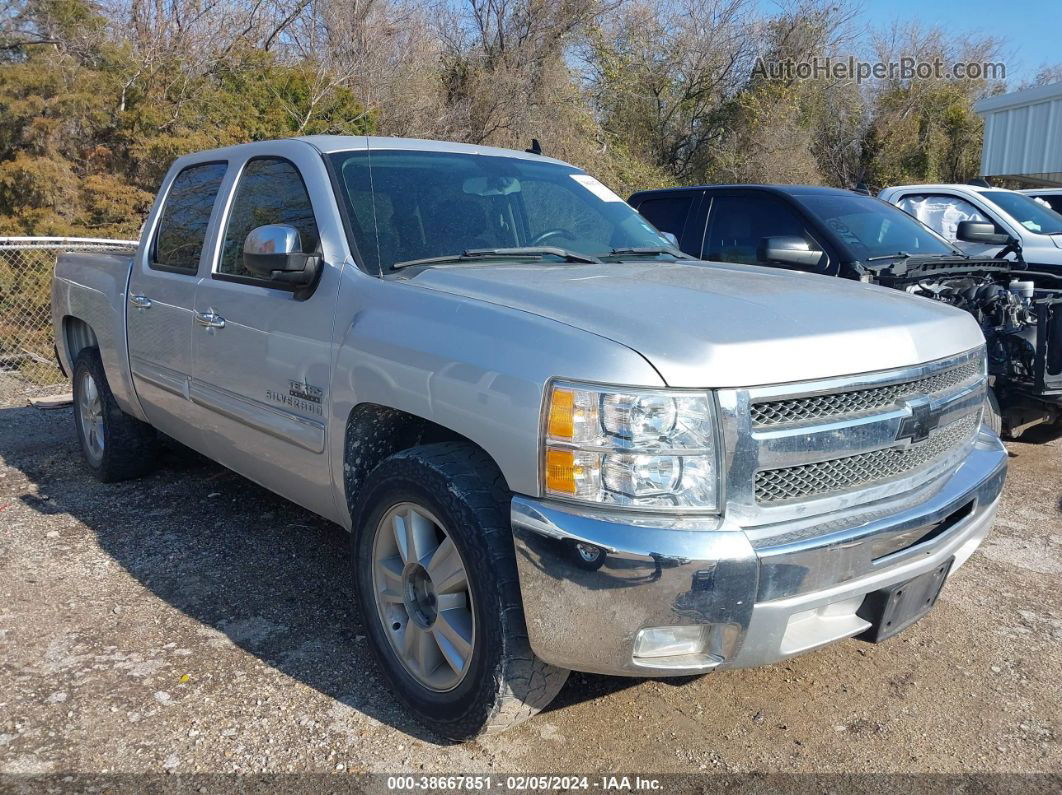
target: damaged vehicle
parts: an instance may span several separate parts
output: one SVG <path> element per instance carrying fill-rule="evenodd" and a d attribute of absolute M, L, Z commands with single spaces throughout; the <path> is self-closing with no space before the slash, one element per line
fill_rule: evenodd
<path fill-rule="evenodd" d="M 990 382 L 988 419 L 996 430 L 1016 437 L 1034 425 L 1059 422 L 1062 417 L 1062 277 L 1024 264 L 1020 242 L 987 223 L 966 219 L 955 224 L 958 239 L 999 251 L 994 257 L 970 257 L 910 215 L 884 201 L 842 189 L 805 186 L 729 185 L 666 189 L 636 193 L 628 201 L 662 231 L 673 233 L 686 253 L 705 260 L 763 265 L 856 280 L 899 290 L 963 309 L 975 318 L 987 341 Z"/>
<path fill-rule="evenodd" d="M 879 198 L 902 209 L 954 244 L 965 253 L 974 258 L 1012 258 L 1017 261 L 1015 245 L 1007 245 L 1011 239 L 1022 251 L 1022 260 L 1034 269 L 1062 276 L 1062 217 L 1047 204 L 1021 192 L 977 184 L 928 184 L 889 187 L 879 192 Z M 994 237 L 970 239 L 960 234 L 959 226 L 964 220 L 991 225 Z"/>

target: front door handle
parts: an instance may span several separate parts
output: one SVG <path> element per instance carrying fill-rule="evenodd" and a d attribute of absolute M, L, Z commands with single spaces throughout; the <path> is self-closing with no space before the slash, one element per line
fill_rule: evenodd
<path fill-rule="evenodd" d="M 207 328 L 217 329 L 221 329 L 225 327 L 225 319 L 219 315 L 211 311 L 205 313 L 195 312 L 195 322 Z"/>
<path fill-rule="evenodd" d="M 129 296 L 129 303 L 133 306 L 139 309 L 146 309 L 152 307 L 152 301 L 144 295 L 134 294 Z"/>

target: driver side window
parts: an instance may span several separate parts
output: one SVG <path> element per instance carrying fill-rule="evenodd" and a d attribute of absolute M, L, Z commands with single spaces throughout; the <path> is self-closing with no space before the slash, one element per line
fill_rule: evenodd
<path fill-rule="evenodd" d="M 709 223 L 705 239 L 702 258 L 707 260 L 748 264 L 762 264 L 791 268 L 795 266 L 760 262 L 758 258 L 759 246 L 765 237 L 790 236 L 804 238 L 812 248 L 823 248 L 810 235 L 804 221 L 797 212 L 784 202 L 771 196 L 750 194 L 741 196 L 716 196 L 712 198 Z M 826 263 L 820 261 L 819 266 L 824 268 Z"/>
<path fill-rule="evenodd" d="M 951 242 L 957 242 L 957 226 L 962 221 L 992 223 L 997 233 L 1004 231 L 969 201 L 956 196 L 933 194 L 926 195 L 908 194 L 901 199 L 899 207 Z"/>
<path fill-rule="evenodd" d="M 264 281 L 243 266 L 243 245 L 248 234 L 256 227 L 272 224 L 280 224 L 293 227 L 299 232 L 302 253 L 311 254 L 317 250 L 320 238 L 308 193 L 299 172 L 291 162 L 281 158 L 265 157 L 248 160 L 239 179 L 226 227 L 224 242 L 216 274 Z"/>

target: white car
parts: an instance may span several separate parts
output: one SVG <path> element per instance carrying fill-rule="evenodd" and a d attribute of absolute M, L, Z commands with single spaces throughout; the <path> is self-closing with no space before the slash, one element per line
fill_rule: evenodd
<path fill-rule="evenodd" d="M 1006 235 L 1020 242 L 1024 259 L 1030 267 L 1053 271 L 1062 268 L 1062 216 L 1024 193 L 1003 189 L 961 184 L 928 184 L 891 187 L 880 192 L 880 198 L 899 207 L 918 219 L 974 257 L 996 256 L 1003 248 L 1003 244 L 980 235 L 959 238 L 959 224 L 964 221 L 993 224 L 995 235 Z"/>
<path fill-rule="evenodd" d="M 1054 188 L 1040 189 L 1027 189 L 1019 191 L 1020 193 L 1031 196 L 1036 200 L 1050 206 L 1055 212 L 1062 213 L 1062 186 Z"/>

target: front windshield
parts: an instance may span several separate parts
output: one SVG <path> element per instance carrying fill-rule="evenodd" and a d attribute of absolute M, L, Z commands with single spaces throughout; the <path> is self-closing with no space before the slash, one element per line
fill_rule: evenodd
<path fill-rule="evenodd" d="M 613 249 L 668 248 L 673 245 L 619 197 L 595 179 L 570 166 L 527 159 L 446 152 L 410 150 L 373 150 L 330 154 L 345 199 L 357 248 L 370 269 L 388 270 L 396 263 L 459 255 L 467 250 L 530 247 L 551 247 L 598 257 L 610 255 Z"/>
<path fill-rule="evenodd" d="M 992 202 L 1009 215 L 1020 225 L 1031 232 L 1039 234 L 1062 234 L 1062 215 L 1048 208 L 1026 195 L 1007 191 L 983 191 L 980 195 L 987 200 Z"/>
<path fill-rule="evenodd" d="M 953 247 L 923 224 L 898 208 L 870 196 L 850 195 L 805 194 L 795 197 L 848 247 L 854 260 L 866 261 L 871 258 L 907 253 L 912 256 L 930 256 L 953 255 L 957 253 Z"/>

